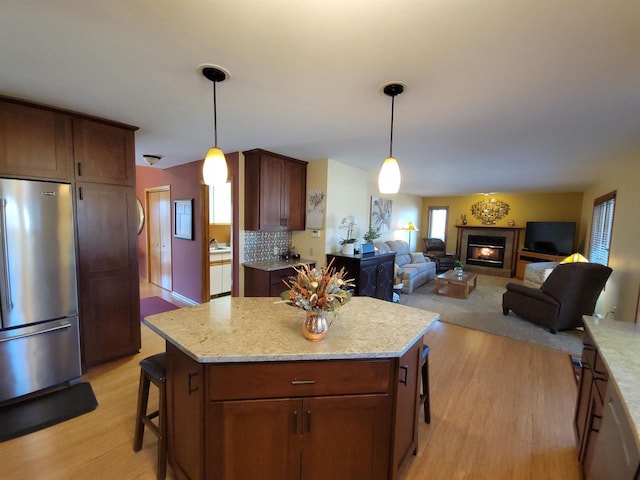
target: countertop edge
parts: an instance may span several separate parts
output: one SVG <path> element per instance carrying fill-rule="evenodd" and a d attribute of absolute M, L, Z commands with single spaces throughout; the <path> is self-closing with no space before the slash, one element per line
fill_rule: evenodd
<path fill-rule="evenodd" d="M 251 268 L 264 271 L 275 271 L 290 268 L 298 267 L 305 264 L 308 265 L 318 263 L 312 259 L 300 258 L 300 259 L 286 261 L 286 260 L 261 261 L 259 262 L 245 262 L 241 264 L 247 268 Z"/>

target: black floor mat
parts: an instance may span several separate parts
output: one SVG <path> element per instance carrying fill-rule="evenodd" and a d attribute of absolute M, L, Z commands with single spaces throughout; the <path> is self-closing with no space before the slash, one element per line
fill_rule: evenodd
<path fill-rule="evenodd" d="M 38 397 L 0 408 L 0 442 L 8 440 L 31 433 L 92 411 L 99 405 L 89 383 L 79 383 L 66 388 Z"/>

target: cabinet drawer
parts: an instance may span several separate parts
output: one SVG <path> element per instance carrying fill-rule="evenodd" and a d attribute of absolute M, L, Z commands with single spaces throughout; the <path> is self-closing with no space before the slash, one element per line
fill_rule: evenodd
<path fill-rule="evenodd" d="M 386 393 L 391 390 L 390 385 L 392 377 L 392 360 L 383 360 L 327 361 L 303 361 L 291 362 L 211 365 L 207 369 L 208 400 L 255 399 L 351 394 Z"/>

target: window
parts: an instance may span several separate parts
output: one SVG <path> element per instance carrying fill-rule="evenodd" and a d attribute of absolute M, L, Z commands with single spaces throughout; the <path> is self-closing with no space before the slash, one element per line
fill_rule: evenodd
<path fill-rule="evenodd" d="M 429 207 L 429 214 L 428 237 L 431 238 L 438 238 L 446 242 L 446 234 L 448 211 L 448 207 Z"/>
<path fill-rule="evenodd" d="M 608 265 L 611 241 L 615 205 L 616 191 L 598 198 L 594 202 L 593 214 L 591 232 L 589 258 L 590 262 Z"/>
<path fill-rule="evenodd" d="M 231 224 L 231 182 L 226 183 L 215 187 L 213 186 L 209 186 L 209 224 Z"/>

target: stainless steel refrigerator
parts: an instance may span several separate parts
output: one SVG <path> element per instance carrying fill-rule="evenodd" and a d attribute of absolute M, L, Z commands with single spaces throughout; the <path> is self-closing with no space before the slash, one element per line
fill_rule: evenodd
<path fill-rule="evenodd" d="M 0 178 L 0 403 L 72 380 L 81 375 L 77 298 L 76 263 L 71 185 L 65 184 Z"/>

